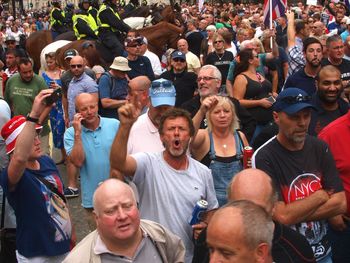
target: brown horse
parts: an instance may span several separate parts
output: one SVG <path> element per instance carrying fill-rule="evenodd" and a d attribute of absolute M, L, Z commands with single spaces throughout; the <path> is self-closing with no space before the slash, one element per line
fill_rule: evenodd
<path fill-rule="evenodd" d="M 38 72 L 40 68 L 40 54 L 43 48 L 49 44 L 53 42 L 51 31 L 47 30 L 43 30 L 41 31 L 37 31 L 32 33 L 26 40 L 26 49 L 30 57 L 33 59 L 34 63 L 34 72 Z"/>
<path fill-rule="evenodd" d="M 43 48 L 54 41 L 52 37 L 52 32 L 49 30 L 40 30 L 42 31 L 37 31 L 32 33 L 26 40 L 26 42 L 25 46 L 28 53 L 31 58 L 33 59 L 34 63 L 34 72 L 38 72 L 40 68 L 40 55 Z M 75 40 L 74 32 L 72 36 L 72 31 L 69 31 L 69 32 L 61 34 L 57 37 L 56 36 L 55 40 Z"/>
<path fill-rule="evenodd" d="M 166 22 L 161 22 L 153 26 L 144 28 L 136 31 L 141 35 L 146 37 L 148 41 L 148 49 L 156 54 L 160 57 L 164 52 L 168 48 L 177 48 L 177 42 L 182 36 L 183 32 L 183 28 L 178 27 L 170 23 Z"/>
<path fill-rule="evenodd" d="M 148 41 L 149 50 L 155 53 L 160 57 L 168 47 L 176 48 L 177 40 L 180 39 L 183 32 L 183 29 L 166 22 L 161 22 L 156 25 L 138 30 L 141 35 L 146 37 Z M 93 47 L 87 52 L 83 52 L 81 47 L 84 40 L 80 40 L 78 41 L 74 41 L 60 48 L 56 51 L 58 63 L 62 68 L 66 68 L 64 60 L 64 52 L 69 49 L 75 49 L 86 58 L 88 64 L 91 68 L 95 65 L 101 65 L 108 68 L 112 62 L 114 58 L 111 54 L 105 55 L 105 48 L 101 47 L 101 43 L 93 43 Z"/>

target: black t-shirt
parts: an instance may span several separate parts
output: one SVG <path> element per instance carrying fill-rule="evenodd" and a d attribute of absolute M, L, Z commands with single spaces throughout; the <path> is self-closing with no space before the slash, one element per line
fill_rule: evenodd
<path fill-rule="evenodd" d="M 216 66 L 218 68 L 222 75 L 222 79 L 225 80 L 227 79 L 227 76 L 230 64 L 233 60 L 234 58 L 232 52 L 227 51 L 225 50 L 223 54 L 220 55 L 215 52 L 211 52 L 207 57 L 205 62 L 206 66 L 208 64 Z"/>
<path fill-rule="evenodd" d="M 342 59 L 342 63 L 338 65 L 333 65 L 339 69 L 341 73 L 341 79 L 344 80 L 350 80 L 350 61 L 346 60 L 347 59 Z M 322 66 L 331 65 L 332 65 L 329 60 L 325 58 L 323 60 L 322 58 L 321 64 Z"/>
<path fill-rule="evenodd" d="M 155 77 L 151 64 L 150 59 L 149 61 L 148 57 L 142 56 L 137 56 L 139 57 L 135 60 L 134 61 L 128 60 L 128 64 L 131 69 L 131 70 L 127 72 L 128 77 L 131 79 L 132 79 L 139 76 L 147 76 L 152 82 L 155 78 Z"/>
<path fill-rule="evenodd" d="M 344 190 L 338 175 L 334 160 L 326 143 L 307 134 L 303 149 L 298 151 L 290 151 L 283 147 L 275 137 L 262 147 L 255 152 L 252 159 L 253 167 L 263 170 L 270 175 L 277 187 L 279 195 L 279 200 L 288 204 L 292 202 L 306 198 L 314 192 L 320 189 L 324 189 L 336 193 Z M 315 258 L 320 259 L 326 256 L 330 251 L 330 245 L 326 236 L 327 230 L 327 224 L 326 220 L 318 220 L 320 221 L 301 222 L 291 227 L 306 237 L 314 252 Z"/>

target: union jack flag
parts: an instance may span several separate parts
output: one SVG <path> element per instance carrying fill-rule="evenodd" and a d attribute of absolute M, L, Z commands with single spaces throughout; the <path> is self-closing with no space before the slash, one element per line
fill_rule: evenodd
<path fill-rule="evenodd" d="M 285 14 L 287 4 L 287 0 L 264 0 L 264 23 L 266 26 L 270 26 L 270 5 L 269 1 L 272 1 L 272 20 L 274 20 L 283 15 L 284 14 Z"/>

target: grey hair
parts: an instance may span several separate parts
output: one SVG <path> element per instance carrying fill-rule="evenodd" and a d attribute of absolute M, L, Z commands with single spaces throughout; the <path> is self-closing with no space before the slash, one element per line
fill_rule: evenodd
<path fill-rule="evenodd" d="M 261 206 L 257 205 L 250 201 L 246 200 L 238 200 L 236 201 L 231 201 L 218 210 L 230 208 L 237 208 L 240 210 L 240 214 L 242 218 L 243 225 L 244 239 L 245 243 L 250 249 L 254 249 L 262 243 L 267 243 L 271 250 L 274 230 L 274 224 L 271 217 Z"/>
<path fill-rule="evenodd" d="M 248 45 L 252 44 L 252 41 L 250 40 L 244 40 L 240 45 L 240 49 L 241 51 L 247 48 Z"/>
<path fill-rule="evenodd" d="M 222 80 L 222 75 L 218 68 L 216 66 L 212 65 L 205 65 L 201 67 L 200 70 L 201 72 L 201 70 L 205 70 L 212 69 L 214 74 L 214 77 L 220 80 Z"/>

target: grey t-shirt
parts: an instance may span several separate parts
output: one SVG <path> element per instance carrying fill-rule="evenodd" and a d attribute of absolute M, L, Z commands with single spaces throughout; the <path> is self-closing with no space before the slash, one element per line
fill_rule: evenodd
<path fill-rule="evenodd" d="M 189 165 L 187 170 L 176 170 L 167 164 L 163 158 L 163 152 L 157 153 L 138 153 L 132 156 L 136 159 L 137 164 L 137 168 L 132 181 L 136 184 L 140 198 L 140 208 L 141 218 L 152 220 L 161 224 L 180 237 L 184 243 L 186 250 L 186 258 L 185 262 L 191 262 L 193 255 L 192 228 L 188 223 L 191 217 L 193 209 L 199 199 L 204 199 L 208 201 L 208 211 L 219 206 L 216 197 L 211 173 L 209 169 L 197 161 L 189 157 Z"/>

